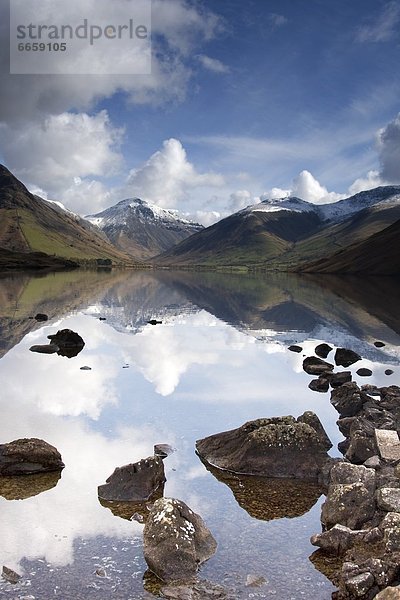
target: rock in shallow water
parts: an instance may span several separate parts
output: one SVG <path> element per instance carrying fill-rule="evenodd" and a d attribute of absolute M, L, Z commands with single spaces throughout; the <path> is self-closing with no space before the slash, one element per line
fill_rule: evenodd
<path fill-rule="evenodd" d="M 106 501 L 129 502 L 139 502 L 147 500 L 162 489 L 166 480 L 165 477 L 163 461 L 161 457 L 156 456 L 147 458 L 135 463 L 116 468 L 112 475 L 107 479 L 105 484 L 98 487 L 98 497 Z"/>
<path fill-rule="evenodd" d="M 144 556 L 150 570 L 161 580 L 167 583 L 179 581 L 185 583 L 192 582 L 196 576 L 199 564 L 207 560 L 215 553 L 217 545 L 215 540 L 200 516 L 195 513 L 182 501 L 170 498 L 161 498 L 155 502 L 146 523 L 144 530 Z"/>
<path fill-rule="evenodd" d="M 48 335 L 48 339 L 50 339 L 51 343 L 59 347 L 58 354 L 70 358 L 77 356 L 82 350 L 85 345 L 85 343 L 81 336 L 75 332 L 69 329 L 62 329 L 64 330 L 59 330 L 56 334 Z"/>
<path fill-rule="evenodd" d="M 61 470 L 65 466 L 57 449 L 41 439 L 33 438 L 25 438 L 13 441 L 9 443 L 0 445 L 0 474 L 5 476 L 30 474 Z"/>
<path fill-rule="evenodd" d="M 237 473 L 269 477 L 290 478 L 298 478 L 307 481 L 317 481 L 324 466 L 329 458 L 327 452 L 332 446 L 317 416 L 311 412 L 307 412 L 297 419 L 291 416 L 260 419 L 248 422 L 236 429 L 216 434 L 197 441 L 196 446 L 197 452 L 202 459 L 215 467 Z"/>

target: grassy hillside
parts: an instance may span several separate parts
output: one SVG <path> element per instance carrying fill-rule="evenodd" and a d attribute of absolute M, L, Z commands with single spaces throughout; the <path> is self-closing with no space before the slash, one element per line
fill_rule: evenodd
<path fill-rule="evenodd" d="M 108 260 L 115 264 L 132 264 L 132 259 L 122 252 L 116 249 L 104 235 L 91 225 L 80 218 L 57 207 L 31 194 L 22 183 L 17 180 L 6 168 L 0 165 L 0 249 L 23 253 L 41 252 L 48 255 L 83 263 L 95 263 L 99 259 Z"/>
<path fill-rule="evenodd" d="M 306 266 L 301 268 L 301 272 L 322 273 L 363 274 L 374 275 L 396 275 L 400 274 L 400 249 L 399 245 L 400 233 L 400 220 L 399 220 L 382 231 L 376 233 L 364 241 L 355 243 L 327 258 L 319 260 Z"/>

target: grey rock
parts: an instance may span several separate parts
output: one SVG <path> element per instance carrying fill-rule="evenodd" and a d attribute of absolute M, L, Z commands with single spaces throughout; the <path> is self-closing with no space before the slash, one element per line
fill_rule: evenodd
<path fill-rule="evenodd" d="M 375 600 L 400 600 L 400 586 L 391 586 L 386 588 L 380 592 L 375 596 Z"/>
<path fill-rule="evenodd" d="M 395 372 L 391 369 L 386 369 L 385 371 L 385 375 L 387 375 L 388 376 L 393 374 Z"/>
<path fill-rule="evenodd" d="M 296 345 L 292 345 L 288 347 L 288 349 L 289 351 L 297 353 L 301 353 L 303 349 L 301 346 Z"/>
<path fill-rule="evenodd" d="M 370 468 L 375 469 L 379 469 L 381 465 L 380 461 L 379 456 L 375 455 L 369 458 L 364 462 L 364 466 Z"/>
<path fill-rule="evenodd" d="M 327 362 L 319 358 L 315 357 L 306 357 L 303 362 L 303 369 L 307 374 L 318 376 L 328 372 L 332 372 L 334 365 Z"/>
<path fill-rule="evenodd" d="M 343 525 L 337 524 L 330 529 L 319 534 L 313 535 L 311 538 L 311 544 L 320 548 L 325 552 L 335 555 L 344 555 L 354 544 L 363 540 L 366 532 L 361 530 L 353 530 Z"/>
<path fill-rule="evenodd" d="M 3 566 L 2 571 L 2 578 L 6 580 L 8 582 L 12 584 L 17 584 L 21 577 L 18 573 L 11 569 L 6 566 Z"/>
<path fill-rule="evenodd" d="M 354 596 L 352 597 L 360 598 L 364 596 L 374 585 L 374 576 L 370 573 L 366 572 L 350 578 L 345 581 L 345 586 L 348 592 Z"/>
<path fill-rule="evenodd" d="M 374 344 L 375 347 L 380 348 L 384 347 L 385 345 L 385 343 L 381 341 L 375 341 Z"/>
<path fill-rule="evenodd" d="M 35 438 L 25 438 L 12 441 L 9 443 L 0 445 L 0 476 L 24 475 L 62 470 L 65 466 L 57 449 L 43 440 Z"/>
<path fill-rule="evenodd" d="M 338 388 L 334 389 L 331 394 L 331 403 L 339 413 L 341 417 L 351 417 L 356 415 L 362 408 L 364 400 L 361 395 L 361 391 L 355 382 L 352 382 L 344 384 Z"/>
<path fill-rule="evenodd" d="M 163 461 L 161 457 L 149 457 L 136 463 L 131 464 L 116 468 L 112 475 L 107 479 L 105 484 L 98 487 L 98 497 L 104 500 L 124 502 L 128 501 L 137 502 L 142 502 L 148 500 L 162 489 L 166 480 L 165 477 Z"/>
<path fill-rule="evenodd" d="M 327 392 L 329 389 L 329 380 L 321 376 L 320 377 L 311 381 L 308 386 L 312 391 L 323 393 Z"/>
<path fill-rule="evenodd" d="M 400 551 L 400 526 L 395 526 L 393 527 L 389 527 L 384 530 L 384 535 L 385 547 L 387 552 L 396 552 Z"/>
<path fill-rule="evenodd" d="M 87 371 L 91 371 L 92 369 L 91 367 L 87 366 L 84 366 L 80 367 L 80 370 Z"/>
<path fill-rule="evenodd" d="M 147 520 L 144 530 L 144 556 L 149 568 L 158 578 L 167 583 L 175 581 L 186 583 L 193 581 L 196 575 L 199 565 L 210 558 L 215 553 L 217 545 L 215 540 L 200 516 L 195 513 L 182 501 L 169 498 L 161 498 L 155 502 Z"/>
<path fill-rule="evenodd" d="M 371 457 L 378 454 L 377 444 L 374 436 L 368 434 L 368 432 L 361 430 L 351 431 L 350 442 L 344 456 L 350 461 L 356 464 L 362 464 Z"/>
<path fill-rule="evenodd" d="M 388 512 L 384 517 L 379 527 L 383 530 L 387 528 L 398 527 L 400 527 L 400 513 L 396 512 Z"/>
<path fill-rule="evenodd" d="M 352 381 L 352 373 L 349 371 L 341 371 L 343 372 L 333 373 L 329 376 L 329 382 L 332 388 L 336 388 L 341 386 L 346 383 L 348 383 Z"/>
<path fill-rule="evenodd" d="M 354 530 L 359 529 L 373 517 L 375 510 L 375 502 L 373 496 L 363 483 L 353 483 L 351 484 L 332 484 L 329 486 L 328 493 L 326 500 L 322 506 L 321 520 L 325 527 L 329 529 L 338 523 Z"/>
<path fill-rule="evenodd" d="M 197 441 L 196 448 L 197 452 L 204 461 L 213 466 L 236 473 L 272 477 L 297 478 L 307 481 L 317 481 L 322 468 L 328 459 L 327 450 L 332 446 L 318 418 L 314 413 L 307 412 L 296 420 L 291 416 L 260 419 L 248 422 L 236 429 L 216 434 Z"/>
<path fill-rule="evenodd" d="M 322 344 L 317 345 L 315 349 L 315 354 L 319 357 L 325 359 L 333 349 L 331 346 L 325 343 L 320 343 Z"/>
<path fill-rule="evenodd" d="M 338 348 L 335 353 L 334 359 L 337 366 L 342 366 L 346 368 L 358 361 L 361 360 L 361 356 L 355 352 L 349 349 L 342 348 Z"/>
<path fill-rule="evenodd" d="M 377 491 L 377 501 L 378 507 L 388 512 L 396 512 L 400 513 L 400 488 L 382 488 Z"/>
<path fill-rule="evenodd" d="M 376 485 L 376 476 L 374 470 L 361 465 L 355 465 L 344 461 L 333 466 L 331 470 L 331 482 L 333 485 L 340 484 L 348 484 L 362 482 L 372 496 L 374 494 Z"/>
<path fill-rule="evenodd" d="M 372 396 L 380 396 L 381 393 L 379 388 L 375 385 L 369 384 L 365 384 L 361 386 L 361 391 L 366 393 Z"/>

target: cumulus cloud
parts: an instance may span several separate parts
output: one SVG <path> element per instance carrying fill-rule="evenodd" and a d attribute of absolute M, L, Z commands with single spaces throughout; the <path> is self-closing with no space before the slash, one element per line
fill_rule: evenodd
<path fill-rule="evenodd" d="M 359 28 L 357 36 L 357 40 L 360 42 L 385 42 L 391 39 L 398 30 L 398 26 L 400 19 L 400 7 L 397 1 L 391 1 L 386 4 L 378 18 L 371 22 Z"/>
<path fill-rule="evenodd" d="M 293 181 L 291 189 L 272 188 L 270 191 L 264 193 L 261 197 L 261 199 L 276 199 L 289 196 L 295 196 L 312 203 L 317 204 L 323 204 L 335 202 L 344 197 L 344 196 L 335 192 L 328 192 L 327 188 L 320 184 L 320 183 L 308 170 L 302 170 L 299 174 Z"/>
<path fill-rule="evenodd" d="M 201 65 L 207 70 L 211 71 L 215 73 L 229 73 L 230 69 L 228 65 L 226 65 L 218 59 L 212 58 L 203 54 L 199 54 L 197 58 Z"/>
<path fill-rule="evenodd" d="M 190 60 L 193 49 L 217 35 L 222 26 L 221 19 L 210 10 L 202 9 L 183 0 L 153 0 L 152 37 L 153 55 L 151 75 L 118 75 L 121 71 L 121 61 L 128 58 L 121 55 L 117 44 L 111 45 L 105 59 L 108 65 L 114 67 L 112 75 L 85 76 L 63 75 L 41 75 L 13 76 L 9 74 L 8 54 L 9 42 L 9 16 L 7 3 L 0 3 L 0 90 L 0 113 L 3 119 L 21 122 L 34 117 L 60 114 L 73 108 L 81 111 L 90 109 L 95 102 L 104 97 L 110 97 L 117 91 L 125 93 L 130 101 L 136 103 L 159 103 L 180 100 L 184 97 L 191 75 Z M 126 21 L 127 0 L 119 0 L 112 3 L 116 20 Z M 70 14 L 77 8 L 67 3 L 62 3 L 58 17 L 61 22 L 68 23 Z M 93 13 L 92 0 L 81 0 L 79 9 L 82 15 Z M 90 60 L 84 56 L 79 60 Z M 103 0 L 104 4 L 108 5 L 108 0 Z"/>
<path fill-rule="evenodd" d="M 349 188 L 349 194 L 352 195 L 356 194 L 360 192 L 375 188 L 383 183 L 379 174 L 378 170 L 372 170 L 367 173 L 366 177 L 357 178 Z"/>
<path fill-rule="evenodd" d="M 178 203 L 186 198 L 189 190 L 196 188 L 221 186 L 224 182 L 223 176 L 215 173 L 198 173 L 193 164 L 188 161 L 186 152 L 179 140 L 172 138 L 163 142 L 162 148 L 153 154 L 146 163 L 130 172 L 128 180 L 128 186 L 130 193 L 148 201 L 167 208 L 175 207 Z"/>
<path fill-rule="evenodd" d="M 251 193 L 247 190 L 240 190 L 233 192 L 230 196 L 229 205 L 229 209 L 233 212 L 239 211 L 241 209 L 254 203 L 256 200 L 252 198 Z"/>
<path fill-rule="evenodd" d="M 400 112 L 389 124 L 378 132 L 378 148 L 381 167 L 380 174 L 381 179 L 390 183 L 400 183 Z"/>
<path fill-rule="evenodd" d="M 124 130 L 112 126 L 105 110 L 91 116 L 85 113 L 76 114 L 68 112 L 12 127 L 4 124 L 1 128 L 3 145 L 2 152 L 8 165 L 19 177 L 46 190 L 50 195 L 61 188 L 73 182 L 74 177 L 113 175 L 122 164 L 122 157 L 118 148 Z"/>

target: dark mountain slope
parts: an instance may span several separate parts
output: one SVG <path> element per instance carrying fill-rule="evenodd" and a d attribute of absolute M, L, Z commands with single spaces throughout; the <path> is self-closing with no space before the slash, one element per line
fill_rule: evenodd
<path fill-rule="evenodd" d="M 304 266 L 300 269 L 302 272 L 319 273 L 363 274 L 374 275 L 400 275 L 400 247 L 399 243 L 400 235 L 400 219 L 387 228 L 373 235 L 364 241 L 353 244 L 329 257 Z"/>

